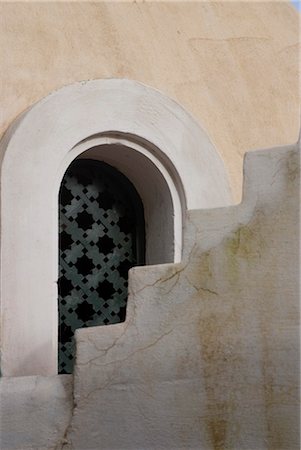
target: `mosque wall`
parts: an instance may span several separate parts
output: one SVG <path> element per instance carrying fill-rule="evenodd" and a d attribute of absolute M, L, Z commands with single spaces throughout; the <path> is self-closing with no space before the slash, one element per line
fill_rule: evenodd
<path fill-rule="evenodd" d="M 224 160 L 231 180 L 232 191 L 237 202 L 241 198 L 242 162 L 244 153 L 249 150 L 296 142 L 299 131 L 299 108 L 300 98 L 298 84 L 299 20 L 297 11 L 287 2 L 138 2 L 40 2 L 1 3 L 0 58 L 2 71 L 0 133 L 4 132 L 16 117 L 31 105 L 55 90 L 77 81 L 106 78 L 126 78 L 136 80 L 158 89 L 173 98 L 190 111 L 205 129 Z"/>
<path fill-rule="evenodd" d="M 77 336 L 77 362 L 74 376 L 1 378 L 0 445 L 2 450 L 99 449 L 101 444 L 106 449 L 218 449 L 222 448 L 294 450 L 300 448 L 298 395 L 300 358 L 299 347 L 299 189 L 300 167 L 298 146 L 274 147 L 297 141 L 299 130 L 300 95 L 299 86 L 299 17 L 288 2 L 137 2 L 125 3 L 106 2 L 0 3 L 1 66 L 3 75 L 0 96 L 0 134 L 4 133 L 17 116 L 49 93 L 77 81 L 110 78 L 125 78 L 139 81 L 158 89 L 178 101 L 201 123 L 225 163 L 236 203 L 241 199 L 243 157 L 247 150 L 271 146 L 269 150 L 248 153 L 245 158 L 243 199 L 241 204 L 222 208 L 188 210 L 184 230 L 183 260 L 179 263 L 131 269 L 127 321 L 119 325 L 78 330 Z"/>
<path fill-rule="evenodd" d="M 7 409 L 1 408 L 1 449 L 8 449 L 121 449 L 215 449 L 220 448 L 297 450 L 299 446 L 299 409 L 298 398 L 300 361 L 299 344 L 299 253 L 296 241 L 299 231 L 299 151 L 297 145 L 249 153 L 245 162 L 244 200 L 241 205 L 207 210 L 194 210 L 189 213 L 184 242 L 184 257 L 182 263 L 135 268 L 130 271 L 127 322 L 107 327 L 86 328 L 77 331 L 77 352 L 72 401 L 70 397 L 71 379 L 66 376 L 5 378 L 1 381 L 1 402 Z M 45 431 L 45 439 L 41 445 L 41 433 Z"/>
<path fill-rule="evenodd" d="M 183 260 L 181 264 L 134 268 L 131 273 L 127 321 L 108 332 L 103 328 L 79 330 L 77 336 L 77 362 L 74 377 L 74 392 L 75 406 L 67 440 L 70 449 L 96 448 L 100 444 L 107 449 L 184 449 L 299 449 L 299 372 L 300 368 L 299 337 L 299 180 L 300 176 L 299 153 L 297 145 L 247 154 L 245 162 L 244 200 L 240 206 L 190 212 L 185 234 Z"/>
<path fill-rule="evenodd" d="M 64 391 L 70 389 L 70 378 L 66 378 L 62 386 L 60 382 L 61 377 L 27 377 L 2 379 L 1 385 L 10 415 L 1 410 L 2 450 L 49 449 L 160 449 L 215 449 L 220 448 L 297 450 L 299 446 L 299 370 L 300 366 L 299 317 L 299 182 L 300 176 L 299 149 L 297 145 L 249 153 L 245 159 L 244 198 L 240 205 L 214 209 L 189 211 L 184 241 L 184 257 L 181 263 L 135 268 L 130 271 L 127 317 L 125 322 L 107 327 L 86 328 L 77 331 L 77 358 L 73 381 L 73 401 Z M 51 439 L 41 447 L 41 432 L 44 427 Z M 41 417 L 34 428 L 29 418 L 35 416 L 41 410 Z M 48 384 L 48 391 L 40 388 Z M 58 437 L 54 447 L 53 436 Z"/>

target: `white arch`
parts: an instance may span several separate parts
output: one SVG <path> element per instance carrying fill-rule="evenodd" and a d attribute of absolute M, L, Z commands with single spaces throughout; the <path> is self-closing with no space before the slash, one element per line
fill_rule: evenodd
<path fill-rule="evenodd" d="M 66 168 L 75 158 L 82 158 L 97 159 L 111 164 L 129 178 L 136 188 L 143 202 L 146 224 L 146 264 L 158 264 L 168 262 L 180 262 L 182 250 L 182 233 L 183 213 L 186 209 L 186 202 L 182 184 L 175 170 L 170 172 L 160 160 L 161 153 L 159 149 L 154 153 L 151 144 L 146 142 L 140 143 L 136 142 L 135 137 L 112 133 L 107 135 L 93 136 L 76 145 L 64 158 L 61 169 L 58 173 L 57 180 L 62 180 Z M 170 162 L 169 166 L 173 167 Z"/>
<path fill-rule="evenodd" d="M 68 166 L 68 154 L 88 139 L 102 135 L 122 139 L 129 139 L 154 156 L 167 173 L 175 188 L 174 199 L 179 201 L 183 209 L 208 208 L 228 205 L 231 201 L 229 185 L 223 163 L 205 133 L 187 113 L 177 104 L 157 91 L 139 83 L 127 80 L 95 80 L 64 87 L 38 102 L 12 125 L 0 143 L 2 161 L 1 170 L 1 326 L 2 375 L 9 376 L 42 374 L 46 375 L 57 374 L 57 192 L 62 173 Z"/>

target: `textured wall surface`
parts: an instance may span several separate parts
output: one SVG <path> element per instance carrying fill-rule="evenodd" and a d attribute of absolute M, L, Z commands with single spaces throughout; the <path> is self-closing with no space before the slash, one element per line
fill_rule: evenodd
<path fill-rule="evenodd" d="M 78 334 L 78 357 L 74 380 L 74 397 L 72 402 L 71 378 L 53 377 L 2 378 L 1 382 L 0 447 L 6 450 L 86 449 L 137 450 L 182 449 L 299 450 L 299 246 L 299 155 L 294 145 L 251 154 L 246 157 L 244 199 L 241 205 L 214 210 L 189 211 L 185 231 L 184 257 L 181 264 L 138 268 L 131 271 L 127 322 L 115 326 L 82 330 Z M 288 2 L 188 2 L 120 3 L 110 2 L 4 3 L 0 4 L 0 56 L 2 76 L 0 96 L 0 133 L 4 132 L 16 117 L 35 102 L 62 86 L 81 80 L 117 77 L 135 79 L 159 89 L 176 100 L 195 116 L 207 131 L 227 165 L 236 199 L 240 198 L 242 158 L 245 150 L 295 142 L 299 131 L 298 46 L 298 14 Z"/>
<path fill-rule="evenodd" d="M 1 382 L 1 428 L 0 447 L 4 450 L 44 449 L 109 450 L 200 450 L 234 449 L 245 450 L 299 450 L 299 312 L 299 190 L 300 166 L 297 145 L 248 154 L 245 163 L 245 182 L 244 199 L 241 205 L 215 209 L 189 211 L 185 232 L 183 263 L 135 268 L 130 271 L 130 290 L 126 321 L 122 324 L 82 329 L 77 332 L 77 360 L 74 378 L 74 399 L 70 395 L 70 376 L 5 378 Z"/>
<path fill-rule="evenodd" d="M 58 441 L 62 442 L 64 434 L 70 420 L 72 408 L 72 376 L 61 375 L 53 377 L 34 377 L 2 378 L 0 381 L 0 446 L 1 450 L 43 450 L 54 449 Z"/>
<path fill-rule="evenodd" d="M 79 80 L 117 77 L 135 79 L 158 89 L 175 99 L 194 115 L 207 131 L 227 165 L 236 199 L 240 199 L 242 158 L 246 150 L 296 142 L 299 129 L 298 54 L 298 12 L 287 2 L 137 2 L 40 2 L 0 3 L 0 26 L 0 59 L 2 78 L 0 97 L 0 133 L 4 131 L 17 115 L 52 91 Z"/>
<path fill-rule="evenodd" d="M 75 449 L 198 449 L 277 449 L 290 450 L 299 448 L 299 282 L 298 236 L 299 232 L 299 155 L 297 145 L 248 154 L 245 165 L 245 196 L 242 205 L 214 210 L 190 211 L 186 228 L 185 255 L 182 263 L 131 269 L 127 320 L 124 324 L 79 330 L 77 336 L 78 349 L 74 391 L 76 405 L 68 432 L 66 448 Z"/>

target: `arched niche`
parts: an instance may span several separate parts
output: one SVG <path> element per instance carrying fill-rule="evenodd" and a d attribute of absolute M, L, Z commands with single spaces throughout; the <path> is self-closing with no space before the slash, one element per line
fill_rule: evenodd
<path fill-rule="evenodd" d="M 113 132 L 106 135 L 94 136 L 75 146 L 64 161 L 63 166 L 75 159 L 91 159 L 105 162 L 113 166 L 126 176 L 135 186 L 143 202 L 146 226 L 146 264 L 158 264 L 181 261 L 183 215 L 186 210 L 186 202 L 183 187 L 178 175 L 175 170 L 167 169 L 161 159 L 159 150 L 154 151 L 147 142 L 138 142 L 132 137 L 118 135 Z"/>
<path fill-rule="evenodd" d="M 51 375 L 57 373 L 57 322 L 58 232 L 58 195 L 60 183 L 69 164 L 77 157 L 97 158 L 111 164 L 123 172 L 136 186 L 144 202 L 148 203 L 149 213 L 146 238 L 150 243 L 157 230 L 164 234 L 170 227 L 171 243 L 164 248 L 149 247 L 147 254 L 147 263 L 161 263 L 181 260 L 182 226 L 186 209 L 211 208 L 231 204 L 230 190 L 225 168 L 217 152 L 203 130 L 177 103 L 153 89 L 136 82 L 127 80 L 94 80 L 65 87 L 53 93 L 36 104 L 13 123 L 1 141 L 1 350 L 2 356 L 1 367 L 3 376 L 34 375 Z M 153 213 L 157 213 L 159 219 L 169 213 L 169 218 L 161 231 L 156 226 Z M 143 182 L 156 184 L 158 189 L 149 194 L 143 187 Z M 156 202 L 156 192 L 162 196 L 162 202 Z M 166 210 L 167 200 L 171 206 Z"/>

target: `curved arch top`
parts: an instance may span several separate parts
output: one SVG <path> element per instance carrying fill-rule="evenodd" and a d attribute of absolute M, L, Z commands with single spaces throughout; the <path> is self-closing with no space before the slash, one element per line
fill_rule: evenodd
<path fill-rule="evenodd" d="M 227 175 L 222 161 L 206 134 L 182 107 L 156 90 L 137 82 L 119 79 L 109 79 L 83 82 L 62 88 L 43 99 L 17 119 L 8 130 L 0 143 L 1 167 L 1 266 L 2 374 L 7 375 L 32 375 L 36 374 L 51 375 L 57 372 L 57 195 L 60 181 L 60 176 L 70 163 L 69 156 L 84 142 L 96 136 L 122 136 L 133 142 L 147 147 L 147 151 L 153 154 L 162 166 L 162 174 L 167 173 L 178 192 L 182 209 L 211 208 L 231 204 L 231 197 Z"/>
<path fill-rule="evenodd" d="M 232 202 L 228 178 L 223 162 L 205 132 L 187 112 L 173 100 L 154 89 L 135 81 L 123 79 L 107 79 L 75 83 L 57 90 L 34 105 L 20 117 L 6 133 L 1 151 L 5 159 L 26 158 L 28 154 L 38 163 L 42 159 L 45 164 L 46 152 L 51 152 L 51 159 L 54 163 L 54 158 L 88 137 L 101 133 L 118 132 L 132 135 L 150 142 L 170 160 L 178 172 L 184 188 L 188 209 L 209 208 L 224 206 Z"/>

